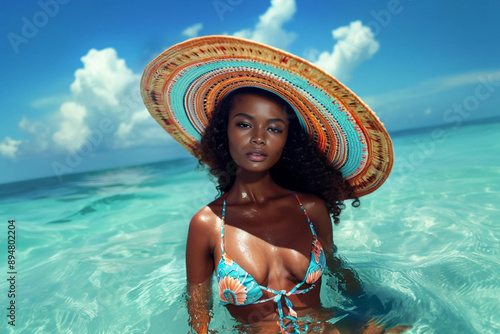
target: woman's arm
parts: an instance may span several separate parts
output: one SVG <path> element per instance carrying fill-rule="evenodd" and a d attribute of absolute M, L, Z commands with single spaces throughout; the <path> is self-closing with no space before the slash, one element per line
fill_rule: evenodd
<path fill-rule="evenodd" d="M 360 279 L 356 272 L 345 264 L 345 262 L 339 257 L 335 255 L 337 249 L 333 242 L 333 234 L 332 221 L 328 212 L 325 202 L 321 199 L 313 195 L 309 195 L 308 207 L 305 208 L 310 214 L 320 242 L 323 246 L 326 258 L 326 264 L 330 273 L 338 282 L 338 286 L 332 287 L 336 290 L 340 290 L 351 299 L 358 298 L 366 293 L 365 292 Z"/>
<path fill-rule="evenodd" d="M 335 255 L 337 249 L 333 242 L 333 238 L 332 223 L 325 204 L 320 198 L 313 198 L 306 210 L 310 212 L 312 220 L 320 242 L 324 248 L 326 259 L 326 263 L 331 275 L 337 279 L 336 286 L 331 287 L 335 290 L 339 290 L 357 304 L 365 309 L 371 308 L 381 310 L 384 308 L 379 299 L 375 296 L 371 296 L 367 295 L 361 280 L 356 272 L 345 263 L 340 257 Z M 403 333 L 411 327 L 407 325 L 400 325 L 386 330 L 384 325 L 376 324 L 372 318 L 367 323 L 363 324 L 359 332 L 363 334 L 374 334 L 391 333 L 396 334 Z M 346 318 L 334 325 L 330 325 L 327 321 L 323 333 L 340 333 L 338 326 L 342 322 L 346 328 L 354 329 L 361 324 L 356 321 L 350 323 L 350 319 Z"/>
<path fill-rule="evenodd" d="M 189 229 L 186 250 L 187 297 L 187 305 L 189 316 L 189 326 L 197 333 L 208 333 L 208 325 L 210 321 L 211 311 L 211 280 L 214 269 L 213 251 L 214 247 L 214 228 L 217 218 L 208 208 L 204 208 L 192 218 Z"/>
<path fill-rule="evenodd" d="M 189 316 L 189 322 L 190 328 L 199 334 L 208 333 L 208 327 L 211 317 L 211 307 L 210 303 L 211 299 L 211 277 L 207 281 L 199 284 L 192 284 L 188 282 L 187 287 L 187 305 Z"/>

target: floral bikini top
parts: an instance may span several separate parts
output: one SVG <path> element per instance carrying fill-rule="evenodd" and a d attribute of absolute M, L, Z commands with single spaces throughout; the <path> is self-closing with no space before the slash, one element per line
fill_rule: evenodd
<path fill-rule="evenodd" d="M 254 278 L 230 258 L 224 248 L 224 231 L 226 199 L 226 193 L 224 196 L 221 227 L 221 241 L 222 257 L 218 265 L 216 274 L 219 286 L 219 294 L 222 305 L 232 304 L 233 305 L 245 305 L 261 303 L 272 300 L 276 303 L 280 319 L 281 332 L 286 331 L 289 326 L 293 326 L 295 333 L 299 333 L 299 327 L 296 323 L 297 315 L 288 296 L 296 294 L 302 294 L 308 292 L 314 287 L 314 283 L 320 278 L 326 262 L 324 252 L 319 240 L 307 213 L 297 195 L 293 192 L 300 206 L 312 233 L 312 247 L 309 266 L 304 280 L 289 291 L 282 290 L 278 291 L 259 285 Z M 263 295 L 262 289 L 276 295 L 267 299 L 259 300 Z M 282 307 L 282 300 L 283 298 L 288 309 L 288 316 L 284 317 Z M 310 287 L 300 290 L 298 289 L 305 283 L 312 284 Z M 287 318 L 291 321 L 286 327 L 282 321 Z"/>

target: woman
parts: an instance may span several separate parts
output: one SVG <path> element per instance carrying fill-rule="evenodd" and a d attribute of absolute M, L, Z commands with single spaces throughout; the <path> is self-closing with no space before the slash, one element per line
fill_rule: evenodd
<path fill-rule="evenodd" d="M 169 133 L 202 162 L 210 166 L 212 174 L 217 177 L 221 196 L 198 212 L 191 220 L 187 244 L 186 261 L 188 289 L 188 305 L 192 328 L 199 333 L 206 333 L 210 319 L 211 277 L 215 271 L 219 287 L 219 298 L 233 316 L 242 323 L 253 323 L 259 332 L 276 331 L 297 333 L 308 330 L 296 318 L 321 313 L 319 294 L 322 274 L 328 261 L 334 269 L 331 217 L 336 224 L 345 199 L 356 199 L 378 188 L 387 177 L 392 166 L 392 149 L 389 137 L 375 115 L 351 92 L 332 77 L 303 60 L 276 49 L 241 39 L 219 36 L 209 36 L 184 42 L 169 49 L 147 66 L 141 82 L 142 95 L 148 110 Z M 383 331 L 371 322 L 364 333 Z M 323 322 L 323 331 L 339 332 L 332 326 Z"/>

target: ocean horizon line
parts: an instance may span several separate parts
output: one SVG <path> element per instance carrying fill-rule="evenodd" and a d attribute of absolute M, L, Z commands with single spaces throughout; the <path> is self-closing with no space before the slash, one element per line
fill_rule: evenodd
<path fill-rule="evenodd" d="M 438 124 L 431 126 L 422 127 L 393 131 L 387 131 L 392 138 L 398 138 L 431 132 L 436 129 L 444 130 L 449 129 L 477 125 L 495 123 L 500 123 L 500 116 L 486 118 L 467 121 L 462 123 L 458 127 L 454 124 Z M 90 169 L 73 173 L 69 173 L 64 176 L 67 178 L 77 177 L 82 174 L 101 173 L 101 172 L 117 170 L 131 168 L 148 165 L 154 166 L 154 165 L 170 163 L 177 161 L 182 161 L 193 160 L 196 169 L 197 162 L 193 156 L 182 156 L 169 159 L 125 165 L 105 168 Z M 55 175 L 50 175 L 0 183 L 0 188 L 8 187 L 19 184 L 34 182 L 52 181 L 54 178 L 58 184 L 65 181 L 58 181 L 58 176 L 54 174 Z"/>

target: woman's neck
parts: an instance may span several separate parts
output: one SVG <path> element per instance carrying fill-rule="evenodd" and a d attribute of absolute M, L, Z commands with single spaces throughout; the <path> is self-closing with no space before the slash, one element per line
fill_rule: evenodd
<path fill-rule="evenodd" d="M 243 203 L 262 203 L 271 198 L 283 195 L 286 191 L 275 183 L 272 179 L 269 171 L 261 173 L 250 172 L 242 170 L 237 173 L 235 181 L 228 194 L 232 201 Z"/>

